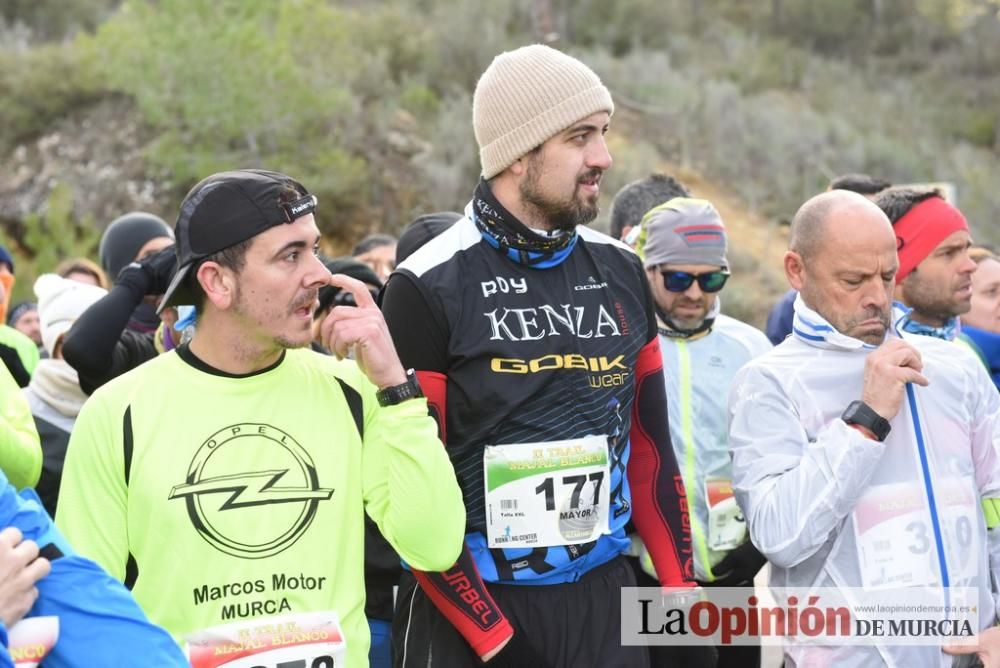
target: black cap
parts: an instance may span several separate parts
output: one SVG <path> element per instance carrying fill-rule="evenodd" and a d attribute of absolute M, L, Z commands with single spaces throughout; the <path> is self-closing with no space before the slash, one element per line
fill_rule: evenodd
<path fill-rule="evenodd" d="M 182 203 L 175 228 L 177 259 L 177 270 L 158 307 L 158 312 L 167 306 L 190 303 L 194 299 L 182 285 L 186 276 L 198 261 L 247 240 L 279 224 L 289 223 L 314 211 L 318 201 L 298 182 L 284 174 L 266 170 L 246 169 L 218 173 L 204 179 L 191 189 Z M 281 203 L 281 198 L 290 187 L 300 196 L 293 201 Z"/>

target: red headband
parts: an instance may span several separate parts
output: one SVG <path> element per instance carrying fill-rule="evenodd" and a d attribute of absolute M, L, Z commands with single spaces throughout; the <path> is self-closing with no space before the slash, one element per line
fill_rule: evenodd
<path fill-rule="evenodd" d="M 910 272 L 914 269 L 946 238 L 958 230 L 969 230 L 968 222 L 960 211 L 940 197 L 935 196 L 924 200 L 914 206 L 892 226 L 896 235 L 899 266 L 895 283 L 900 284 Z"/>

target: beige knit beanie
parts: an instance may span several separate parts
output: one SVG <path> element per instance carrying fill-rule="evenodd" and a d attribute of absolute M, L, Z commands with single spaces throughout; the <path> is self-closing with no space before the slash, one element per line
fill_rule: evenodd
<path fill-rule="evenodd" d="M 580 61 L 548 46 L 536 44 L 498 55 L 479 79 L 473 97 L 473 122 L 476 140 L 479 146 L 483 178 L 488 179 L 503 171 L 519 158 L 578 121 L 600 111 L 613 113 L 614 107 L 610 93 L 594 72 Z"/>

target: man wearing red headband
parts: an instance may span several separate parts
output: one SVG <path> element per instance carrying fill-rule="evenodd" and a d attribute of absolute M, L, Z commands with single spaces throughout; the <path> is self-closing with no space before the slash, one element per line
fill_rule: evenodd
<path fill-rule="evenodd" d="M 977 267 L 968 254 L 971 242 L 969 225 L 961 212 L 943 199 L 938 190 L 893 187 L 880 192 L 875 201 L 889 218 L 896 236 L 899 267 L 896 277 L 895 298 L 912 309 L 899 326 L 906 332 L 951 340 L 957 335 L 958 316 L 969 311 L 971 306 L 971 276 Z"/>

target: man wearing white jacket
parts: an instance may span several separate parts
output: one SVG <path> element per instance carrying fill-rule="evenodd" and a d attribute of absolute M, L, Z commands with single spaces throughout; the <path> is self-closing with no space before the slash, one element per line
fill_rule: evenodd
<path fill-rule="evenodd" d="M 690 515 L 696 580 L 705 585 L 748 586 L 766 561 L 748 539 L 745 521 L 733 497 L 728 446 L 726 391 L 737 371 L 750 360 L 772 347 L 762 331 L 721 313 L 720 294 L 729 276 L 725 224 L 715 207 L 708 200 L 676 197 L 649 210 L 642 218 L 638 249 L 655 304 L 672 446 L 683 477 Z M 759 646 L 719 646 L 718 668 L 757 665 L 760 653 Z M 659 663 L 658 648 L 653 650 L 653 665 L 669 665 L 665 657 L 676 658 L 676 648 L 669 648 Z M 653 577 L 652 562 L 642 553 L 642 567 Z M 642 586 L 656 586 L 656 580 L 638 577 Z"/>
<path fill-rule="evenodd" d="M 768 353 L 752 361 L 737 374 L 730 393 L 730 447 L 733 460 L 733 487 L 755 545 L 771 561 L 771 586 L 881 589 L 885 587 L 974 587 L 980 592 L 978 630 L 997 623 L 990 576 L 1000 562 L 1000 542 L 990 529 L 997 524 L 993 504 L 1000 495 L 1000 399 L 980 363 L 948 343 L 929 337 L 901 341 L 894 325 L 902 315 L 891 308 L 894 280 L 898 267 L 895 236 L 885 215 L 873 203 L 854 193 L 833 190 L 806 202 L 793 219 L 791 245 L 783 263 L 789 282 L 798 292 L 792 336 Z M 857 645 L 808 646 L 791 643 L 785 647 L 786 666 L 949 666 L 953 660 L 935 646 Z"/>

